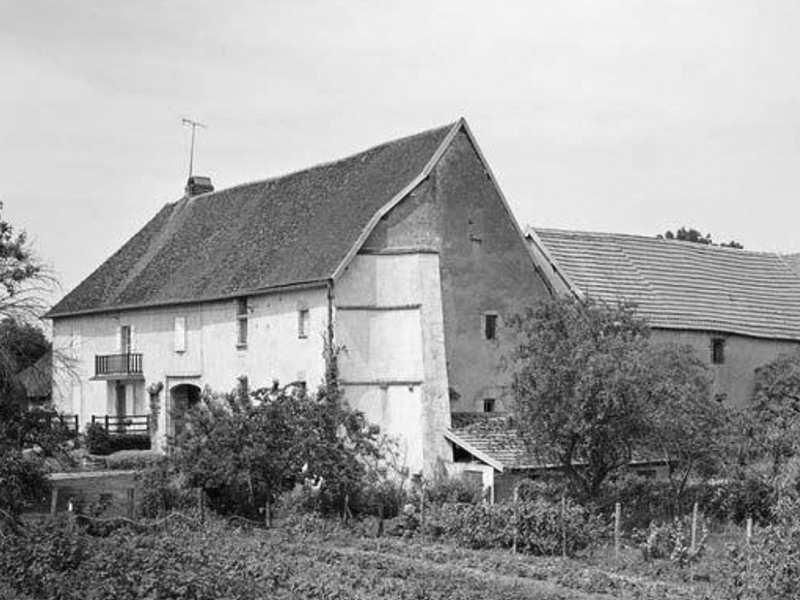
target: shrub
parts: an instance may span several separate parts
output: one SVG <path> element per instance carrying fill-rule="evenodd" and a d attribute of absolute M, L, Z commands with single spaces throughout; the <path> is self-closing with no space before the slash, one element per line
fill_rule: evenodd
<path fill-rule="evenodd" d="M 110 434 L 103 426 L 98 423 L 92 423 L 87 427 L 86 434 L 86 442 L 87 448 L 91 454 L 105 456 L 118 451 L 127 450 L 148 450 L 152 447 L 149 435 L 143 434 Z"/>
<path fill-rule="evenodd" d="M 42 462 L 35 460 L 25 460 L 19 451 L 10 448 L 0 449 L 0 509 L 12 515 L 17 515 L 29 505 L 45 498 L 49 490 L 49 484 Z"/>
<path fill-rule="evenodd" d="M 159 461 L 138 472 L 136 476 L 139 484 L 139 511 L 142 516 L 148 518 L 161 517 L 175 510 L 183 510 L 197 506 L 197 494 L 196 490 L 186 488 L 181 476 L 163 455 Z"/>
<path fill-rule="evenodd" d="M 705 543 L 707 536 L 707 529 L 703 526 L 699 532 L 694 550 L 691 546 L 691 518 L 676 518 L 669 522 L 663 523 L 651 523 L 647 529 L 634 532 L 633 539 L 637 542 L 645 560 L 658 559 L 668 559 L 682 567 L 698 559 L 705 550 Z"/>
<path fill-rule="evenodd" d="M 719 598 L 735 598 L 739 600 L 759 600 L 763 598 L 800 598 L 800 500 L 788 499 L 781 502 L 776 508 L 776 523 L 758 530 L 750 544 L 742 543 L 730 548 L 720 581 Z"/>
<path fill-rule="evenodd" d="M 704 484 L 691 487 L 687 492 L 688 496 L 699 503 L 705 515 L 721 522 L 733 522 L 741 525 L 748 517 L 752 517 L 757 524 L 764 525 L 772 523 L 775 507 L 775 498 L 774 489 L 767 483 L 755 477 L 749 477 L 744 479 L 735 479 L 713 484 Z"/>
<path fill-rule="evenodd" d="M 461 545 L 471 548 L 511 548 L 514 542 L 515 528 L 518 550 L 536 555 L 557 555 L 562 553 L 563 534 L 566 534 L 566 552 L 571 555 L 598 541 L 605 529 L 598 517 L 583 507 L 570 501 L 566 502 L 563 518 L 561 504 L 538 499 L 519 502 L 516 510 L 512 503 L 490 504 L 445 504 L 433 510 L 425 525 L 426 530 L 435 535 L 451 539 Z"/>
<path fill-rule="evenodd" d="M 449 477 L 446 475 L 441 475 L 434 478 L 433 482 L 425 487 L 426 502 L 436 505 L 441 505 L 447 503 L 462 503 L 475 504 L 481 502 L 484 498 L 484 489 L 482 483 L 462 476 L 458 477 Z"/>
<path fill-rule="evenodd" d="M 153 450 L 122 450 L 108 455 L 105 460 L 106 467 L 111 470 L 139 470 L 146 469 L 154 465 L 159 463 L 165 459 L 164 455 L 157 451 Z"/>

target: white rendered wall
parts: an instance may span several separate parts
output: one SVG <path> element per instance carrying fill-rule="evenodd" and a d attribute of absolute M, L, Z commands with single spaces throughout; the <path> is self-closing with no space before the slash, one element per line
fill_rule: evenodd
<path fill-rule="evenodd" d="M 94 415 L 115 414 L 114 381 L 93 381 L 95 355 L 116 354 L 120 352 L 119 331 L 121 326 L 128 325 L 133 329 L 133 352 L 141 353 L 144 379 L 131 386 L 126 409 L 137 414 L 149 413 L 150 408 L 146 388 L 157 381 L 165 385 L 160 395 L 159 431 L 163 436 L 170 388 L 181 383 L 189 383 L 224 393 L 235 388 L 239 376 L 246 375 L 251 389 L 270 385 L 275 378 L 285 384 L 297 380 L 305 380 L 312 391 L 324 377 L 324 341 L 327 329 L 328 311 L 326 288 L 306 290 L 249 297 L 248 343 L 246 348 L 237 348 L 236 300 L 54 319 L 54 348 L 74 357 L 75 361 L 70 368 L 58 368 L 55 377 L 54 402 L 66 412 L 79 414 L 82 427 Z M 186 343 L 184 352 L 175 352 L 175 317 L 185 318 Z M 298 338 L 298 310 L 309 309 L 310 318 L 308 335 L 305 339 Z"/>
<path fill-rule="evenodd" d="M 378 254 L 359 254 L 335 286 L 335 343 L 340 349 L 339 361 L 340 375 L 348 401 L 399 443 L 399 462 L 413 472 L 423 471 L 430 476 L 440 462 L 451 460 L 451 453 L 442 433 L 450 424 L 438 255 L 433 253 L 386 253 Z"/>

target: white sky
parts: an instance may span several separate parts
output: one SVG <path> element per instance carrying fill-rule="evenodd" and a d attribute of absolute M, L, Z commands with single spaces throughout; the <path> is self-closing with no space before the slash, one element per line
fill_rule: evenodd
<path fill-rule="evenodd" d="M 180 198 L 187 173 L 189 132 L 180 122 L 187 115 L 210 125 L 199 134 L 195 173 L 210 175 L 217 189 L 282 173 L 351 154 L 387 140 L 466 117 L 522 225 L 652 234 L 686 225 L 712 233 L 716 241 L 739 240 L 748 249 L 800 252 L 800 3 L 795 0 L 658 0 L 380 2 L 373 0 L 204 2 L 200 1 L 0 0 L 0 199 L 6 204 L 2 215 L 29 232 L 42 256 L 54 266 L 67 292 L 134 234 L 164 203 Z"/>

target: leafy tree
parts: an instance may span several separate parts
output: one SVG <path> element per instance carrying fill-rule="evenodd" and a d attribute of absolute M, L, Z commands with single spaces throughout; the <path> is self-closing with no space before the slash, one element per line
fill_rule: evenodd
<path fill-rule="evenodd" d="M 669 240 L 677 240 L 686 241 L 708 245 L 716 245 L 724 247 L 729 247 L 739 249 L 743 249 L 743 245 L 733 240 L 726 243 L 715 244 L 710 233 L 703 235 L 697 230 L 693 228 L 687 228 L 683 225 L 674 233 L 670 230 L 666 231 L 664 235 L 658 235 L 659 238 L 665 238 Z"/>
<path fill-rule="evenodd" d="M 766 458 L 770 464 L 772 477 L 778 487 L 781 473 L 791 460 L 800 454 L 800 353 L 782 355 L 756 370 L 753 401 L 749 410 L 751 427 L 749 432 L 756 454 Z"/>
<path fill-rule="evenodd" d="M 268 503 L 273 503 L 279 494 L 308 479 L 320 481 L 320 509 L 343 510 L 349 495 L 354 493 L 364 475 L 364 464 L 361 458 L 376 452 L 377 429 L 367 423 L 362 414 L 349 408 L 344 401 L 337 386 L 329 384 L 321 388 L 316 395 L 310 396 L 299 390 L 290 392 L 276 387 L 256 390 L 251 393 L 219 397 L 206 393 L 200 403 L 187 411 L 183 431 L 175 441 L 173 455 L 176 466 L 187 478 L 188 485 L 205 488 L 213 508 L 221 512 L 254 515 Z"/>
<path fill-rule="evenodd" d="M 651 344 L 649 329 L 629 305 L 610 307 L 590 299 L 559 298 L 548 301 L 512 319 L 511 325 L 517 336 L 516 347 L 506 359 L 513 378 L 512 388 L 519 427 L 529 446 L 545 462 L 557 462 L 582 495 L 594 498 L 608 476 L 640 454 L 669 460 L 684 472 L 712 460 L 704 443 L 714 433 L 703 428 L 719 423 L 708 390 L 708 376 L 702 364 L 688 348 Z"/>

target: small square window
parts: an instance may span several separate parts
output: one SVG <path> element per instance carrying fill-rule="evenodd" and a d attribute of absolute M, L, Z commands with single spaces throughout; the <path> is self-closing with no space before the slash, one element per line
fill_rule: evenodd
<path fill-rule="evenodd" d="M 486 340 L 497 340 L 497 329 L 498 315 L 495 313 L 485 313 L 484 316 L 484 334 Z"/>
<path fill-rule="evenodd" d="M 496 399 L 492 398 L 488 398 L 483 400 L 483 413 L 491 413 L 495 412 L 496 408 Z"/>
<path fill-rule="evenodd" d="M 309 334 L 310 317 L 310 313 L 309 309 L 300 309 L 298 312 L 298 338 L 303 339 L 307 338 Z"/>
<path fill-rule="evenodd" d="M 725 340 L 721 338 L 712 338 L 711 349 L 711 358 L 713 364 L 724 364 L 725 360 Z"/>

